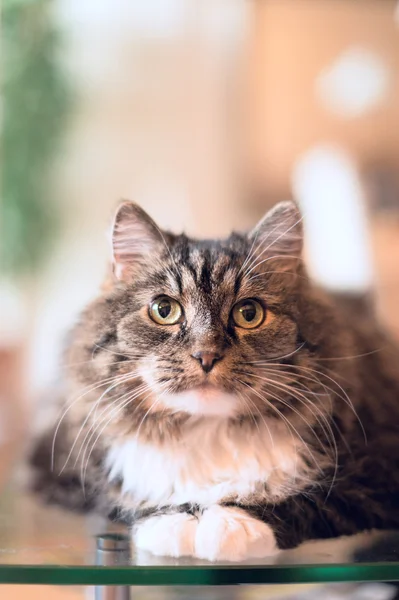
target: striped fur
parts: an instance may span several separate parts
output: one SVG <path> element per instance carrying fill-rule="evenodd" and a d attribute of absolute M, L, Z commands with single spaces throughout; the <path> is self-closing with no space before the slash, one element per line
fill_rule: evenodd
<path fill-rule="evenodd" d="M 396 527 L 399 523 L 396 507 L 399 497 L 399 451 L 396 443 L 399 421 L 397 351 L 360 299 L 339 299 L 316 288 L 309 279 L 301 257 L 302 243 L 301 217 L 295 205 L 284 202 L 267 215 L 249 235 L 233 233 L 227 240 L 200 241 L 164 232 L 136 205 L 124 202 L 116 216 L 113 231 L 114 280 L 86 310 L 72 334 L 66 353 L 65 407 L 60 426 L 56 424 L 38 446 L 34 459 L 38 474 L 37 485 L 49 498 L 77 508 L 97 507 L 137 523 L 134 528 L 137 544 L 158 554 L 192 554 L 201 558 L 235 560 L 270 553 L 313 537 L 330 537 L 373 527 Z M 174 325 L 159 325 L 150 318 L 149 305 L 161 294 L 180 302 L 184 317 Z M 232 314 L 234 305 L 244 299 L 254 299 L 264 308 L 265 318 L 254 330 L 236 326 Z M 206 373 L 195 356 L 210 351 L 219 357 L 212 369 Z"/>

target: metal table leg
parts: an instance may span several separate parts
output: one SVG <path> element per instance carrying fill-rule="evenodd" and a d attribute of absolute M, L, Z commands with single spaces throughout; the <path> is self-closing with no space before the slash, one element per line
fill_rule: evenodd
<path fill-rule="evenodd" d="M 96 564 L 102 566 L 125 566 L 130 564 L 130 537 L 120 534 L 110 533 L 97 536 L 96 555 Z M 130 586 L 95 586 L 95 600 L 130 600 Z"/>

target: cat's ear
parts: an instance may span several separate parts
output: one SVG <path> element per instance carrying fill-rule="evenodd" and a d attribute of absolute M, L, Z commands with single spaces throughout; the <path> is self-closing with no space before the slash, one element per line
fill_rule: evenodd
<path fill-rule="evenodd" d="M 118 280 L 128 281 L 132 276 L 142 265 L 146 261 L 151 260 L 151 256 L 162 251 L 165 247 L 165 239 L 159 228 L 144 210 L 133 202 L 125 201 L 118 208 L 115 215 L 112 228 L 112 245 L 113 267 L 114 274 Z"/>
<path fill-rule="evenodd" d="M 292 265 L 292 261 L 300 258 L 303 246 L 303 236 L 302 217 L 297 206 L 294 202 L 288 201 L 279 203 L 265 215 L 250 233 L 248 236 L 253 245 L 253 253 L 258 260 L 253 264 L 269 263 L 275 260 L 279 262 L 280 268 L 287 268 Z"/>

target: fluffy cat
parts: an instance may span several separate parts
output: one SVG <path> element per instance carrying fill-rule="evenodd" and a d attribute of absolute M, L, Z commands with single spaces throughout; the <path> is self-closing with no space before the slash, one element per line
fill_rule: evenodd
<path fill-rule="evenodd" d="M 364 300 L 334 297 L 319 289 L 310 281 L 301 257 L 303 241 L 301 218 L 295 203 L 279 203 L 248 235 L 232 234 L 227 240 L 199 241 L 161 231 L 139 206 L 125 201 L 117 211 L 112 232 L 113 274 L 100 297 L 89 305 L 72 333 L 66 353 L 65 406 L 62 416 L 39 442 L 32 460 L 37 470 L 36 487 L 48 498 L 78 510 L 95 508 L 131 522 L 135 546 L 155 554 L 233 561 L 267 556 L 308 539 L 340 536 L 371 528 L 396 528 L 399 524 L 399 398 L 398 351 L 377 325 Z"/>

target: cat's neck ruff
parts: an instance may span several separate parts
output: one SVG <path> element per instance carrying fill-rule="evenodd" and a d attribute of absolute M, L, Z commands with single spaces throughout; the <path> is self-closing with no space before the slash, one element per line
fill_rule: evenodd
<path fill-rule="evenodd" d="M 275 420 L 261 421 L 255 425 L 218 417 L 192 417 L 184 424 L 179 437 L 164 444 L 155 444 L 142 441 L 138 435 L 122 441 L 116 441 L 108 451 L 107 462 L 110 480 L 122 480 L 122 493 L 129 504 L 135 508 L 154 507 L 171 505 L 192 504 L 206 507 L 222 501 L 233 500 L 249 501 L 260 497 L 274 501 L 301 487 L 300 483 L 308 474 L 303 457 L 306 452 L 304 445 L 284 424 Z"/>

